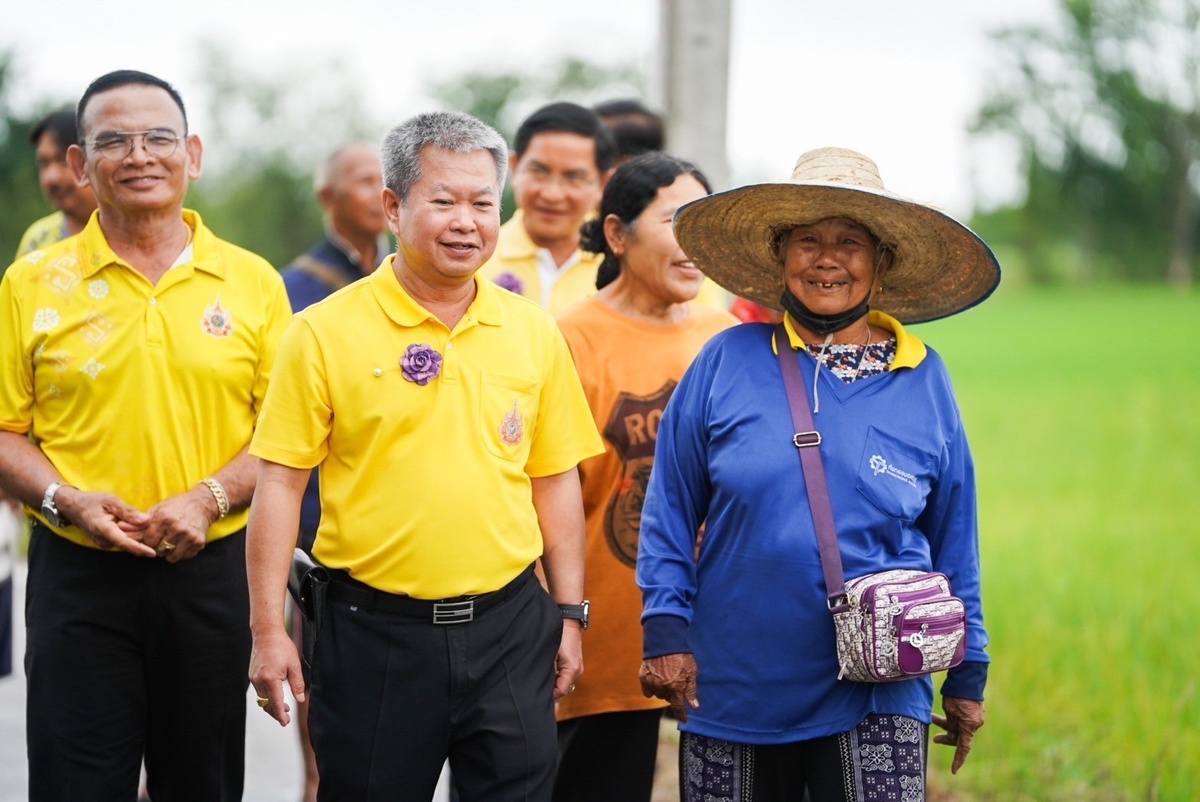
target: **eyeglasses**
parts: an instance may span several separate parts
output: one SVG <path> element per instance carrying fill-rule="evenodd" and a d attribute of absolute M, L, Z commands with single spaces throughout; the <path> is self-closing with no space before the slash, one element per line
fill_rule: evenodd
<path fill-rule="evenodd" d="M 91 148 L 104 158 L 113 161 L 123 161 L 133 152 L 137 138 L 141 138 L 143 150 L 150 156 L 156 159 L 167 159 L 176 152 L 179 142 L 186 137 L 177 136 L 171 129 L 153 129 L 139 132 L 114 132 L 106 133 L 91 141 Z"/>
<path fill-rule="evenodd" d="M 597 183 L 598 177 L 590 172 L 574 171 L 558 174 L 540 164 L 521 165 L 520 172 L 526 179 L 542 185 L 560 184 L 566 188 L 573 190 L 578 190 L 590 187 Z"/>

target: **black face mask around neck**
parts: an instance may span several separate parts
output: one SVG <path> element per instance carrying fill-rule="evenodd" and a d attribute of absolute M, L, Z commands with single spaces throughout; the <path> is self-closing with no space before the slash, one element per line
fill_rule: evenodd
<path fill-rule="evenodd" d="M 837 315 L 818 315 L 810 310 L 786 287 L 781 295 L 781 305 L 793 318 L 801 326 L 822 336 L 826 336 L 845 328 L 867 314 L 869 310 L 869 295 L 858 305 Z"/>

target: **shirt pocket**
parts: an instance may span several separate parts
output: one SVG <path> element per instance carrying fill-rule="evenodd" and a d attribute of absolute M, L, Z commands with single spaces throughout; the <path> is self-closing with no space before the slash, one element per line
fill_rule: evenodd
<path fill-rule="evenodd" d="M 923 510 L 934 479 L 936 462 L 936 455 L 870 426 L 858 470 L 857 490 L 881 511 L 890 517 L 908 522 L 914 521 Z"/>
<path fill-rule="evenodd" d="M 533 430 L 537 419 L 538 405 L 537 383 L 533 379 L 502 374 L 485 372 L 483 376 L 480 409 L 480 430 L 487 450 L 495 456 L 505 460 L 523 462 L 528 458 Z"/>

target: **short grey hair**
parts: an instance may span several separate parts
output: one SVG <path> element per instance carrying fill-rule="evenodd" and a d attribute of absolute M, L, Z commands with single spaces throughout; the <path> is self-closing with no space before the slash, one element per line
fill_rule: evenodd
<path fill-rule="evenodd" d="M 421 153 L 426 146 L 433 146 L 457 153 L 468 153 L 485 150 L 491 154 L 495 163 L 498 189 L 503 190 L 508 164 L 508 150 L 504 139 L 495 129 L 470 115 L 458 112 L 428 112 L 414 116 L 393 128 L 385 136 L 380 146 L 384 185 L 397 195 L 401 202 L 405 201 L 413 185 L 420 179 Z"/>

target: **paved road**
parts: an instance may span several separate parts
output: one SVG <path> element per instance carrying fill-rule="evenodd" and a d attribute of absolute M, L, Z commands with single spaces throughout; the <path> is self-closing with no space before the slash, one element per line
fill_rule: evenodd
<path fill-rule="evenodd" d="M 247 693 L 247 755 L 244 799 L 248 802 L 298 802 L 302 789 L 301 761 L 294 727 L 282 728 L 254 705 L 254 692 Z M 27 774 L 25 736 L 25 683 L 20 661 L 24 652 L 23 599 L 25 564 L 20 561 L 15 567 L 16 640 L 14 653 L 17 670 L 12 677 L 0 678 L 0 802 L 20 802 L 27 798 Z M 432 802 L 444 802 L 447 798 L 444 779 Z"/>

